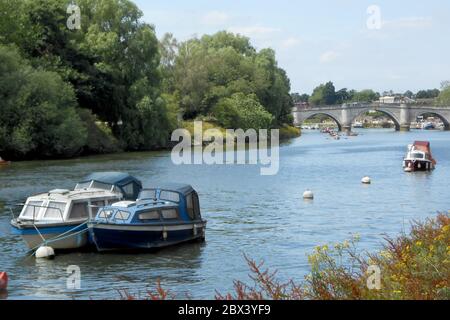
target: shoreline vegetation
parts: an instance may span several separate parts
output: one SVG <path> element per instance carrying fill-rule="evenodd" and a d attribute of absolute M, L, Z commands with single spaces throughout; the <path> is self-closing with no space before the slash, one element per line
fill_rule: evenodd
<path fill-rule="evenodd" d="M 423 222 L 412 221 L 410 233 L 401 235 L 395 238 L 385 238 L 382 249 L 375 253 L 362 253 L 356 248 L 360 237 L 356 235 L 350 240 L 341 243 L 318 246 L 308 258 L 311 270 L 302 283 L 294 280 L 282 281 L 277 276 L 277 272 L 266 268 L 263 262 L 257 262 L 245 256 L 249 269 L 249 276 L 253 283 L 248 284 L 238 280 L 233 281 L 235 291 L 227 293 L 216 293 L 215 299 L 220 300 L 450 300 L 450 213 L 441 213 Z M 146 296 L 136 296 L 126 290 L 119 291 L 120 299 L 131 300 L 141 299 L 146 300 L 180 299 L 158 281 L 155 288 L 147 291 Z M 375 277 L 378 271 L 379 278 Z"/>
<path fill-rule="evenodd" d="M 126 0 L 78 0 L 82 24 L 79 29 L 68 29 L 67 0 L 6 0 L 0 2 L 0 95 L 0 157 L 9 160 L 60 159 L 96 154 L 105 154 L 125 151 L 148 151 L 169 148 L 171 133 L 180 126 L 180 121 L 191 121 L 204 118 L 213 119 L 217 127 L 235 129 L 281 129 L 282 135 L 289 137 L 299 134 L 291 127 L 294 121 L 290 111 L 294 105 L 289 80 L 285 71 L 279 67 L 274 49 L 255 49 L 247 37 L 224 31 L 180 42 L 168 33 L 161 39 L 157 39 L 154 26 L 143 21 L 143 13 L 133 2 Z"/>

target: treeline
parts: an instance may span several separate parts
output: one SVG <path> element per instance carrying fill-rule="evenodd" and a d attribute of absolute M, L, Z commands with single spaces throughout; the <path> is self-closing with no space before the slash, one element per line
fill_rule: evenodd
<path fill-rule="evenodd" d="M 294 103 L 307 103 L 313 105 L 331 105 L 355 102 L 371 102 L 379 100 L 380 97 L 385 96 L 396 96 L 407 97 L 411 99 L 434 99 L 434 103 L 438 105 L 445 105 L 450 106 L 450 81 L 444 81 L 441 85 L 441 90 L 435 89 L 421 90 L 415 93 L 409 90 L 404 93 L 399 94 L 392 91 L 387 91 L 380 93 L 370 89 L 358 91 L 345 88 L 336 91 L 333 82 L 328 82 L 320 85 L 314 89 L 312 95 L 306 94 L 293 93 L 292 96 Z"/>
<path fill-rule="evenodd" d="M 81 8 L 81 30 L 68 29 L 67 0 L 0 0 L 0 156 L 9 159 L 21 159 L 51 157 L 69 157 L 80 154 L 112 152 L 123 150 L 149 150 L 168 147 L 171 132 L 178 126 L 180 115 L 186 120 L 198 118 L 208 118 L 220 125 L 230 128 L 263 128 L 278 127 L 292 122 L 290 111 L 293 104 L 288 76 L 277 64 L 274 51 L 267 49 L 259 51 L 252 47 L 248 38 L 224 32 L 180 43 L 169 34 L 158 42 L 153 26 L 142 21 L 142 12 L 129 0 L 79 0 L 75 3 Z"/>

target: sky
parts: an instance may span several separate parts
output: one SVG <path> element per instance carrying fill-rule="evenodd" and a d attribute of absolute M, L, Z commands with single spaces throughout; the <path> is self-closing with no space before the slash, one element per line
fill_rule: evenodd
<path fill-rule="evenodd" d="M 279 66 L 286 70 L 291 82 L 292 92 L 310 93 L 317 85 L 333 80 L 336 89 L 346 88 L 359 90 L 371 88 L 379 92 L 392 90 L 399 93 L 409 90 L 415 92 L 422 89 L 440 88 L 440 82 L 450 79 L 450 0 L 394 0 L 316 0 L 312 1 L 280 0 L 189 0 L 133 0 L 144 13 L 144 21 L 154 25 L 159 38 L 169 31 L 179 40 L 186 40 L 192 37 L 224 30 L 248 36 L 257 49 L 269 47 L 276 51 Z"/>

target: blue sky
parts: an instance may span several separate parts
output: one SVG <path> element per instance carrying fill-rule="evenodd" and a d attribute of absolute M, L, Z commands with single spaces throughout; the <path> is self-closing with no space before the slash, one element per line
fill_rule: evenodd
<path fill-rule="evenodd" d="M 439 88 L 442 80 L 450 80 L 450 0 L 409 1 L 403 0 L 390 1 L 386 0 L 373 1 L 357 0 L 319 0 L 311 1 L 279 0 L 275 1 L 255 0 L 197 0 L 183 1 L 179 0 L 157 1 L 134 0 L 143 13 L 145 21 L 154 25 L 159 38 L 166 32 L 171 32 L 178 40 L 185 40 L 195 35 L 211 34 L 223 29 L 248 36 L 256 48 L 270 47 L 276 50 L 279 65 L 286 70 L 290 79 L 293 92 L 310 93 L 316 85 L 331 80 L 339 90 L 344 87 L 358 89 L 372 88 L 378 91 L 391 90 L 402 93 L 408 89 L 414 91 L 431 88 Z M 375 4 L 379 10 L 379 20 L 373 10 L 368 14 L 368 8 Z M 368 28 L 368 20 L 370 25 L 377 28 Z"/>

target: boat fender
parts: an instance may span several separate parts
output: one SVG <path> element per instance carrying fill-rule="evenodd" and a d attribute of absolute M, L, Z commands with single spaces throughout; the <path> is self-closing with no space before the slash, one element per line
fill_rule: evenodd
<path fill-rule="evenodd" d="M 309 190 L 306 190 L 303 194 L 303 198 L 306 199 L 310 199 L 308 200 L 314 199 L 314 195 L 312 191 L 308 189 Z"/>
<path fill-rule="evenodd" d="M 193 227 L 193 235 L 196 236 L 198 232 L 197 229 L 197 225 L 194 224 Z"/>
<path fill-rule="evenodd" d="M 166 240 L 167 240 L 168 236 L 168 234 L 166 228 L 167 227 L 163 227 L 163 239 Z"/>
<path fill-rule="evenodd" d="M 46 246 L 42 246 L 38 248 L 35 254 L 36 258 L 38 259 L 45 258 L 50 259 L 54 258 L 55 254 L 54 250 L 52 247 Z"/>
<path fill-rule="evenodd" d="M 365 177 L 360 181 L 364 184 L 371 184 L 371 178 L 367 176 Z"/>
<path fill-rule="evenodd" d="M 6 272 L 0 272 L 0 292 L 2 291 L 6 291 L 8 286 L 8 276 Z"/>

